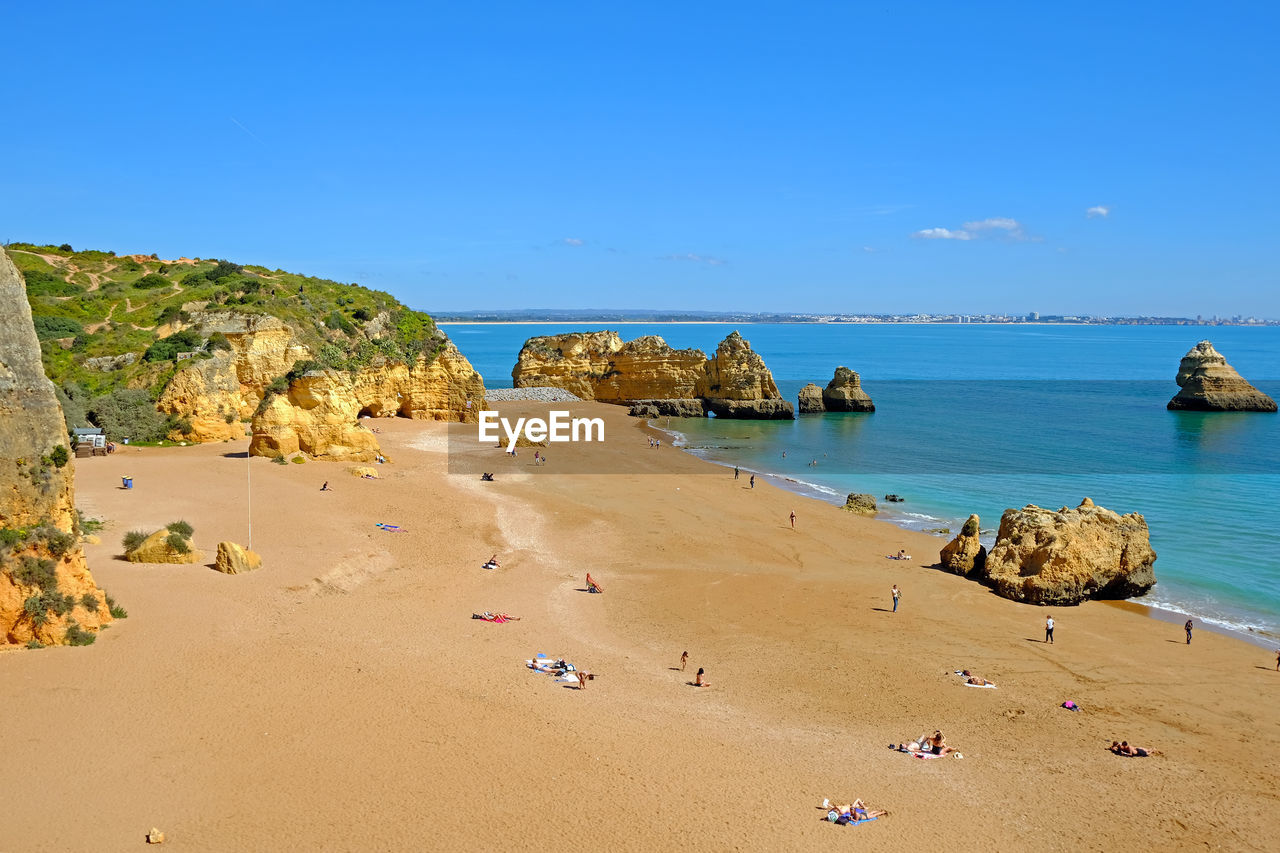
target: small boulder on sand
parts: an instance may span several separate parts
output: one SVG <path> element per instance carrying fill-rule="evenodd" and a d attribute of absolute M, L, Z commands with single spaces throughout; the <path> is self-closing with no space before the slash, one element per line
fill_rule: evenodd
<path fill-rule="evenodd" d="M 218 542 L 214 569 L 225 574 L 241 574 L 261 568 L 262 562 L 260 555 L 235 543 L 228 541 Z"/>
<path fill-rule="evenodd" d="M 847 497 L 846 503 L 843 509 L 859 514 L 866 515 L 876 515 L 878 510 L 876 499 L 873 495 L 867 494 L 850 493 Z"/>
<path fill-rule="evenodd" d="M 201 552 L 191 548 L 189 539 L 172 534 L 166 527 L 148 536 L 136 549 L 126 552 L 125 559 L 130 562 L 141 563 L 155 563 L 184 564 L 200 562 L 202 558 Z M 178 547 L 174 542 L 182 542 L 184 546 Z"/>

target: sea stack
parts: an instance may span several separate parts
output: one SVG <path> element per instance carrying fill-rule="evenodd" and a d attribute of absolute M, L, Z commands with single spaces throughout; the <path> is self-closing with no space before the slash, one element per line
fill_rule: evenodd
<path fill-rule="evenodd" d="M 839 412 L 875 412 L 875 406 L 869 395 L 861 388 L 859 374 L 843 366 L 838 366 L 835 371 L 833 378 L 822 392 L 823 403 L 828 411 Z"/>
<path fill-rule="evenodd" d="M 41 362 L 41 352 L 22 278 L 4 250 L 0 248 L 0 528 L 5 528 L 6 540 L 0 551 L 0 649 L 7 645 L 83 644 L 92 641 L 95 631 L 112 620 L 105 598 L 85 564 L 74 501 L 74 469 L 64 416 Z"/>
<path fill-rule="evenodd" d="M 1153 565 L 1157 555 L 1151 548 L 1147 523 L 1141 513 L 1120 514 L 1096 505 L 1087 496 L 1076 509 L 1063 507 L 1056 512 L 1033 505 L 1003 512 L 996 541 L 981 569 L 975 569 L 971 576 L 993 587 L 999 596 L 1038 605 L 1075 605 L 1086 599 L 1123 599 L 1145 594 L 1156 582 Z"/>
<path fill-rule="evenodd" d="M 801 389 L 798 395 L 798 412 L 803 414 L 808 413 L 824 413 L 826 409 L 822 396 L 822 390 L 816 383 L 809 383 Z"/>
<path fill-rule="evenodd" d="M 962 575 L 968 575 L 984 568 L 987 557 L 987 550 L 979 541 L 980 523 L 979 516 L 973 513 L 965 522 L 960 533 L 940 551 L 940 566 L 950 572 Z"/>
<path fill-rule="evenodd" d="M 660 336 L 646 336 L 624 343 L 615 331 L 601 331 L 536 337 L 526 340 L 512 372 L 513 387 L 550 386 L 570 391 L 581 399 L 631 406 L 636 416 L 647 416 L 650 411 L 678 416 L 703 416 L 709 411 L 718 417 L 762 419 L 793 419 L 794 407 L 781 396 L 764 361 L 736 331 L 724 338 L 710 358 L 698 349 L 673 350 Z"/>
<path fill-rule="evenodd" d="M 1214 347 L 1210 341 L 1202 339 L 1181 360 L 1176 380 L 1181 389 L 1167 404 L 1168 410 L 1277 412 L 1277 404 L 1273 399 L 1253 386 L 1238 373 Z"/>

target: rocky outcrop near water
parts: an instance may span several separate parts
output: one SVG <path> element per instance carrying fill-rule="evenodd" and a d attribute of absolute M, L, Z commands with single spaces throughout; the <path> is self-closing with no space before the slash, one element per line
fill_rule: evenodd
<path fill-rule="evenodd" d="M 697 349 L 675 350 L 659 336 L 646 336 L 624 343 L 615 331 L 602 331 L 530 338 L 524 345 L 512 373 L 514 387 L 551 386 L 565 389 L 582 399 L 625 405 L 653 405 L 661 412 L 665 403 L 682 400 L 701 401 L 705 410 L 730 418 L 789 418 L 794 416 L 793 406 L 782 398 L 763 360 L 736 331 L 724 339 L 710 358 Z"/>
<path fill-rule="evenodd" d="M 972 514 L 965 522 L 960 533 L 940 550 L 940 566 L 953 574 L 969 575 L 976 571 L 980 571 L 986 566 L 987 550 L 979 541 L 980 521 L 978 515 Z"/>
<path fill-rule="evenodd" d="M 1094 504 L 1088 497 L 1077 507 L 1051 510 L 1032 505 L 1003 512 L 995 545 L 986 558 L 985 567 L 972 575 L 992 587 L 1003 597 L 1038 605 L 1075 605 L 1086 599 L 1124 599 L 1144 594 L 1156 584 L 1153 566 L 1157 554 L 1151 549 L 1148 526 L 1143 516 L 1137 513 L 1122 515 Z"/>
<path fill-rule="evenodd" d="M 41 352 L 22 278 L 5 253 L 0 251 L 0 647 L 9 644 L 55 644 L 91 642 L 93 633 L 111 620 L 109 609 L 84 560 L 74 499 L 74 471 L 63 413 L 41 364 Z"/>
<path fill-rule="evenodd" d="M 702 401 L 698 399 L 668 399 L 666 400 L 645 400 L 637 401 L 631 408 L 629 413 L 633 416 L 650 418 L 662 416 L 671 417 L 706 417 L 706 409 Z"/>
<path fill-rule="evenodd" d="M 874 495 L 859 493 L 851 493 L 847 495 L 846 503 L 842 509 L 858 514 L 872 516 L 878 512 L 877 502 Z"/>
<path fill-rule="evenodd" d="M 822 392 L 823 403 L 827 411 L 838 412 L 875 412 L 875 407 L 871 398 L 861 387 L 859 374 L 843 366 L 836 368 L 832 379 Z"/>
<path fill-rule="evenodd" d="M 822 396 L 822 390 L 816 383 L 809 383 L 799 391 L 797 411 L 802 414 L 809 413 L 822 413 L 826 411 Z"/>
<path fill-rule="evenodd" d="M 1201 340 L 1181 360 L 1176 380 L 1181 389 L 1166 406 L 1171 410 L 1277 412 L 1277 405 L 1274 400 L 1245 380 L 1207 340 Z"/>
<path fill-rule="evenodd" d="M 475 423 L 485 406 L 485 392 L 482 378 L 451 342 L 432 358 L 420 355 L 412 366 L 399 362 L 377 361 L 357 371 L 317 368 L 292 378 L 285 392 L 271 395 L 260 404 L 251 424 L 250 454 L 260 456 L 286 456 L 299 451 L 322 461 L 374 461 L 381 453 L 376 437 L 362 422 L 360 418 L 398 417 Z"/>

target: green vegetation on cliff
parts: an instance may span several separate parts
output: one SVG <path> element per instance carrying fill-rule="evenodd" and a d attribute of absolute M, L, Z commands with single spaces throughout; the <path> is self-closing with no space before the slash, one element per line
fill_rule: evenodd
<path fill-rule="evenodd" d="M 429 315 L 406 307 L 389 294 L 360 286 L 217 259 L 161 260 L 154 255 L 116 255 L 113 251 L 73 250 L 71 246 L 9 243 L 4 248 L 24 277 L 47 376 L 54 381 L 71 427 L 93 422 L 114 437 L 131 436 L 136 440 L 157 440 L 184 426 L 181 420 L 155 413 L 154 402 L 187 358 L 209 358 L 217 351 L 231 347 L 219 331 L 205 337 L 193 321 L 210 312 L 273 316 L 283 321 L 316 357 L 306 366 L 356 370 L 378 357 L 409 362 L 421 354 L 434 358 L 447 340 Z"/>

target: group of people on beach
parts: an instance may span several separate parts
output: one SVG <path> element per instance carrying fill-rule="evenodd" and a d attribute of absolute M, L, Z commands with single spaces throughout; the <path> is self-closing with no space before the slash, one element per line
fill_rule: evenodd
<path fill-rule="evenodd" d="M 698 687 L 710 686 L 705 677 L 705 672 L 704 668 L 700 667 L 697 672 L 694 681 L 689 683 L 693 686 Z M 682 653 L 680 660 L 680 671 L 685 671 L 689 654 L 687 650 Z"/>

